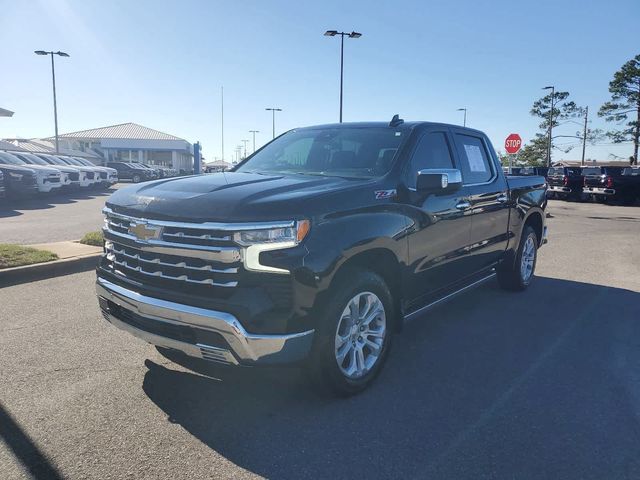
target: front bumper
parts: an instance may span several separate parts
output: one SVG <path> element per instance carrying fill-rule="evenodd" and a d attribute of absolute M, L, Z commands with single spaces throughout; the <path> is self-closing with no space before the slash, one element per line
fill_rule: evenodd
<path fill-rule="evenodd" d="M 112 283 L 99 277 L 96 284 L 97 293 L 103 316 L 112 324 L 152 344 L 181 351 L 189 356 L 217 362 L 235 365 L 281 364 L 294 363 L 305 358 L 310 352 L 314 330 L 291 334 L 277 335 L 259 335 L 248 333 L 234 315 L 228 313 L 180 304 L 146 296 Z"/>

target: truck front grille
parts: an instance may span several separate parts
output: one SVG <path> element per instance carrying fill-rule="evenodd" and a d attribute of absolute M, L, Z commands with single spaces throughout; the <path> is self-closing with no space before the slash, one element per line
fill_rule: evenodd
<path fill-rule="evenodd" d="M 152 278 L 145 281 L 156 279 L 162 284 L 174 282 L 179 283 L 183 282 L 191 284 L 206 285 L 217 287 L 237 287 L 238 266 L 228 266 L 201 259 L 154 253 L 146 251 L 110 240 L 105 241 L 106 258 L 113 264 L 115 272 L 130 277 L 135 277 L 142 281 L 144 276 Z"/>
<path fill-rule="evenodd" d="M 79 181 L 79 172 L 70 172 L 68 175 L 70 180 L 73 181 Z"/>
<path fill-rule="evenodd" d="M 216 297 L 226 297 L 239 285 L 242 272 L 242 261 L 239 247 L 233 243 L 231 233 L 207 229 L 205 225 L 147 220 L 114 213 L 105 208 L 105 244 L 106 260 L 113 273 L 139 283 L 172 290 L 188 288 L 190 293 Z"/>

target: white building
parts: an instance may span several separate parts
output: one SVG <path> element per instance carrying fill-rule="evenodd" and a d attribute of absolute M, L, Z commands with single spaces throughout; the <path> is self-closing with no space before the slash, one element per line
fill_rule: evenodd
<path fill-rule="evenodd" d="M 133 123 L 115 125 L 59 135 L 60 149 L 66 148 L 96 154 L 106 163 L 116 161 L 135 162 L 163 166 L 173 168 L 179 171 L 189 172 L 193 170 L 193 148 L 192 144 L 181 138 Z M 54 139 L 50 138 L 46 140 L 52 141 Z"/>

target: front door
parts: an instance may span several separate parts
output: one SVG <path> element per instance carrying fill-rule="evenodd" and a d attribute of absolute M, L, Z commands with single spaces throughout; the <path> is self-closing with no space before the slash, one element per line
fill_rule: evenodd
<path fill-rule="evenodd" d="M 414 223 L 409 227 L 408 246 L 409 257 L 408 266 L 409 278 L 406 285 L 410 311 L 412 305 L 419 306 L 426 296 L 459 280 L 467 274 L 468 267 L 467 262 L 471 228 L 470 205 L 467 188 L 462 188 L 456 192 L 440 194 L 424 194 L 416 191 L 417 172 L 424 169 L 448 169 L 457 168 L 454 161 L 453 147 L 448 129 L 435 127 L 430 127 L 424 131 L 418 140 L 405 173 L 405 181 L 408 188 L 408 200 L 410 215 Z"/>

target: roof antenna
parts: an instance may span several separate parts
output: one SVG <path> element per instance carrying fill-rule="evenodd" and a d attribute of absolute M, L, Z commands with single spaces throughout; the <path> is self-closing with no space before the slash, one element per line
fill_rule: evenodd
<path fill-rule="evenodd" d="M 395 114 L 392 119 L 390 123 L 389 122 L 389 127 L 396 127 L 404 123 L 404 120 L 400 118 L 399 119 L 399 114 Z"/>

